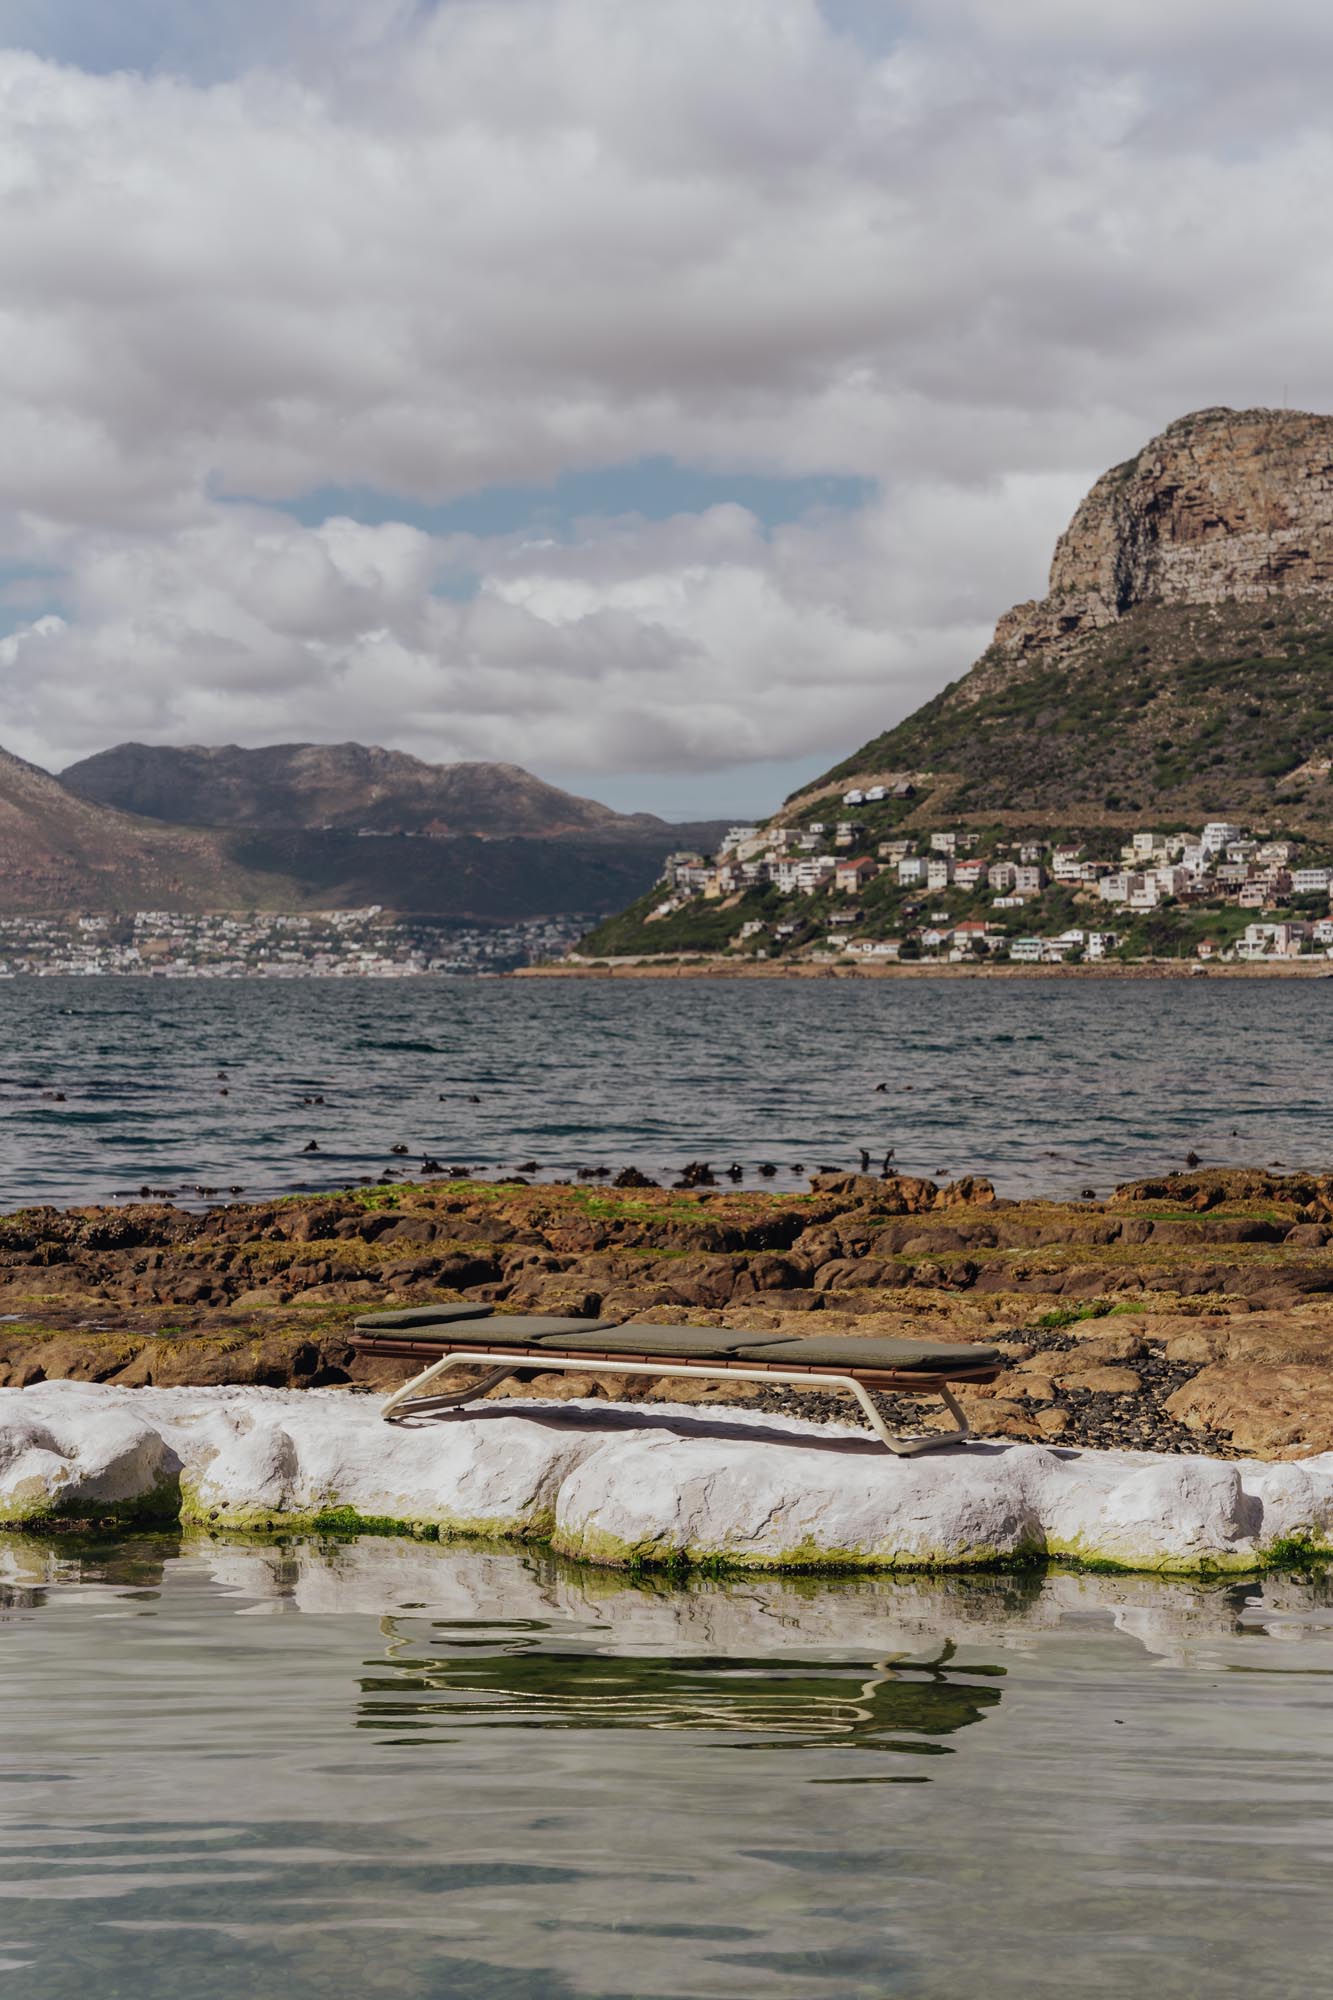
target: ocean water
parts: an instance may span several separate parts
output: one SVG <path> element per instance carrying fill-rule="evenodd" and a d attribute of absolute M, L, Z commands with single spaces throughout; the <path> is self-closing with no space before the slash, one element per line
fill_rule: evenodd
<path fill-rule="evenodd" d="M 491 1173 L 536 1163 L 540 1179 L 632 1163 L 658 1178 L 695 1159 L 742 1166 L 749 1186 L 763 1161 L 780 1171 L 763 1185 L 793 1187 L 818 1166 L 857 1166 L 861 1151 L 912 1173 L 987 1173 L 1004 1195 L 1108 1193 L 1117 1180 L 1178 1167 L 1191 1149 L 1206 1162 L 1333 1166 L 1333 1116 L 1327 1082 L 1333 1043 L 1333 982 L 1285 981 L 544 982 L 439 978 L 397 982 L 189 983 L 47 978 L 0 984 L 0 1204 L 98 1202 L 152 1185 L 195 1201 L 198 1187 L 263 1195 L 418 1169 L 423 1158 Z"/>
<path fill-rule="evenodd" d="M 11 2000 L 361 2000 L 851 2000 L 1062 1999 L 1295 2000 L 1325 1990 L 1333 1929 L 1333 1602 L 1320 1580 L 1207 1585 L 1072 1575 L 641 1583 L 522 1556 L 407 1542 L 300 1543 L 268 1548 L 147 1537 L 100 1547 L 11 1537 L 0 1553 L 0 1980 Z"/>

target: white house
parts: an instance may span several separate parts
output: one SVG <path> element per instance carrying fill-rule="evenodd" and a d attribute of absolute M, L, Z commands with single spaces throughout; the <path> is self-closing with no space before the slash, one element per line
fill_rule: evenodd
<path fill-rule="evenodd" d="M 897 867 L 897 879 L 899 887 L 916 887 L 926 883 L 927 863 L 925 857 L 908 855 L 899 860 Z"/>
<path fill-rule="evenodd" d="M 954 863 L 948 855 L 937 855 L 928 859 L 926 866 L 926 887 L 931 890 L 945 889 L 950 886 L 954 875 Z"/>
<path fill-rule="evenodd" d="M 1326 867 L 1310 867 L 1292 870 L 1292 888 L 1294 894 L 1328 894 L 1333 876 L 1333 871 Z"/>
<path fill-rule="evenodd" d="M 795 865 L 796 879 L 795 886 L 799 893 L 814 894 L 833 877 L 835 866 L 833 859 L 828 856 L 815 856 L 798 861 Z"/>

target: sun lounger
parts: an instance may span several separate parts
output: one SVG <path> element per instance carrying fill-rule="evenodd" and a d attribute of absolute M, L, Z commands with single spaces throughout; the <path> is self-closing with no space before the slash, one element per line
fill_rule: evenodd
<path fill-rule="evenodd" d="M 768 1336 L 719 1328 L 496 1314 L 490 1308 L 443 1305 L 363 1316 L 354 1322 L 353 1346 L 363 1353 L 422 1361 L 421 1370 L 386 1399 L 381 1413 L 390 1420 L 414 1411 L 455 1407 L 476 1399 L 510 1376 L 557 1370 L 736 1380 L 820 1389 L 847 1388 L 855 1397 L 875 1434 L 891 1452 L 907 1456 L 963 1442 L 969 1434 L 968 1421 L 949 1388 L 952 1382 L 992 1382 L 1002 1366 L 999 1351 L 987 1346 L 855 1336 Z M 876 1394 L 938 1395 L 957 1428 L 905 1438 L 891 1433 L 875 1402 Z M 450 1370 L 465 1365 L 487 1371 L 461 1388 L 424 1397 L 422 1391 Z"/>

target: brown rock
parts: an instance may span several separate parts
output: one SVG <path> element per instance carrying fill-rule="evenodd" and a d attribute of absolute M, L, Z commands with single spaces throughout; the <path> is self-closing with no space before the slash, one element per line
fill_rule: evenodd
<path fill-rule="evenodd" d="M 1140 1359 L 1144 1352 L 1143 1339 L 1133 1330 L 1098 1332 L 1082 1336 L 1079 1326 L 1070 1327 L 1070 1332 L 1078 1340 L 1077 1363 L 1080 1367 L 1085 1364 L 1096 1365 Z M 1084 1322 L 1091 1327 L 1098 1322 Z"/>
<path fill-rule="evenodd" d="M 1226 1347 L 1225 1335 L 1201 1331 L 1175 1335 L 1163 1343 L 1163 1354 L 1168 1361 L 1176 1363 L 1206 1363 L 1217 1359 Z"/>
<path fill-rule="evenodd" d="M 1035 1413 L 1034 1421 L 1040 1433 L 1045 1436 L 1057 1436 L 1068 1428 L 1070 1421 L 1069 1412 L 1057 1407 L 1043 1409 Z"/>
<path fill-rule="evenodd" d="M 1242 1450 L 1263 1458 L 1296 1458 L 1333 1449 L 1333 1369 L 1297 1364 L 1262 1365 L 1225 1362 L 1205 1369 L 1166 1401 L 1167 1412 L 1191 1430 L 1220 1432 Z"/>
<path fill-rule="evenodd" d="M 1130 1394 L 1138 1392 L 1142 1386 L 1140 1376 L 1131 1369 L 1111 1366 L 1097 1367 L 1080 1367 L 1061 1369 L 1052 1376 L 1053 1381 L 1062 1390 L 1083 1390 L 1091 1393 Z"/>

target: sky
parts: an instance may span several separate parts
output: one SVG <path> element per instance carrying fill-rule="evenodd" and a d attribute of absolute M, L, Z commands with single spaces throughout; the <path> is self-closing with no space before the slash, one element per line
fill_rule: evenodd
<path fill-rule="evenodd" d="M 620 807 L 679 817 L 758 814 L 966 670 L 1009 605 L 1042 592 L 1053 543 L 1091 480 L 1185 411 L 1217 404 L 1333 408 L 1332 8 L 1312 0 L 681 0 L 0 0 L 0 744 L 51 769 L 117 742 L 377 741 L 434 760 L 505 759 Z"/>

